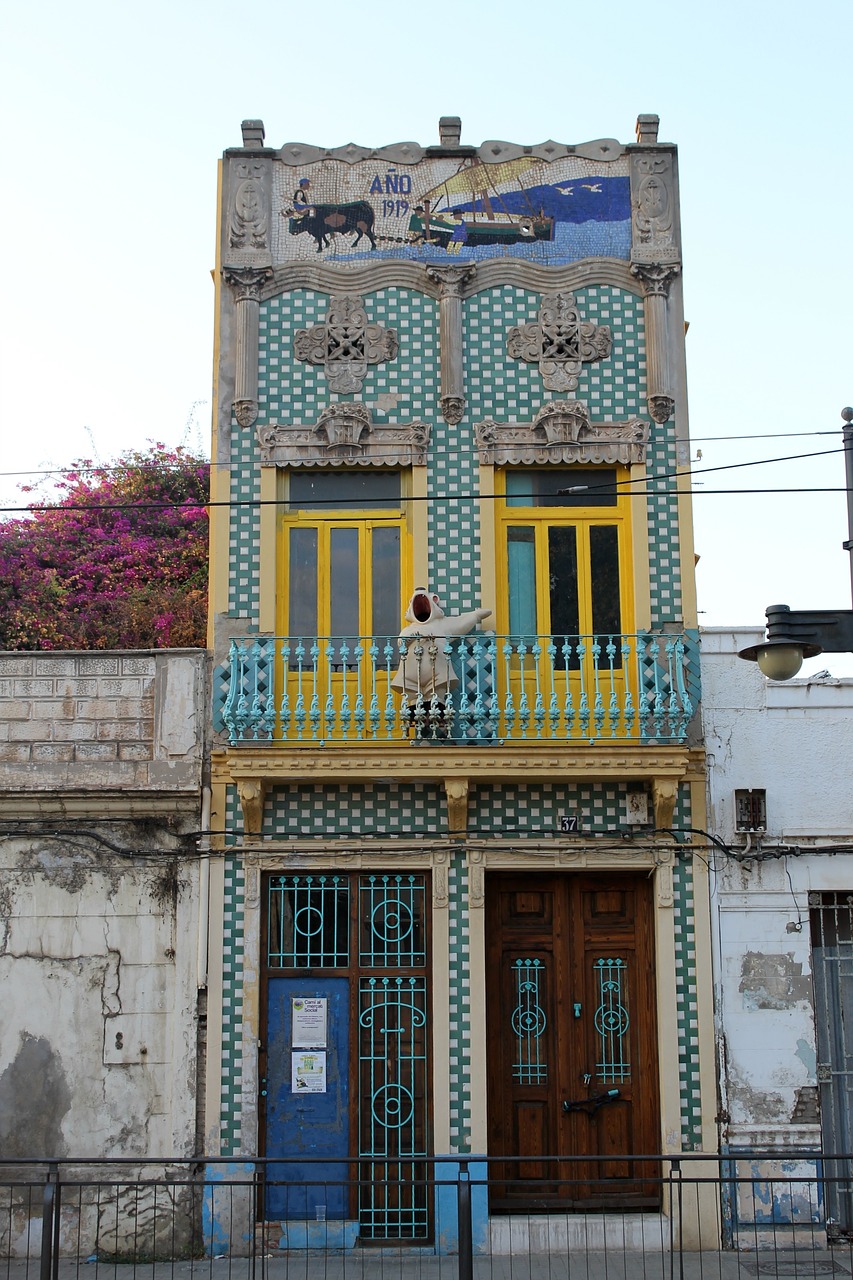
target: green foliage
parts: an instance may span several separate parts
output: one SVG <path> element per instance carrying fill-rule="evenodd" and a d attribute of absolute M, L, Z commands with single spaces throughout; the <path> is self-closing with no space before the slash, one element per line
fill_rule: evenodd
<path fill-rule="evenodd" d="M 30 516 L 0 521 L 0 649 L 96 649 L 201 646 L 205 645 L 208 559 L 207 531 L 208 463 L 182 447 L 171 450 L 155 443 L 146 452 L 131 450 L 106 466 L 79 460 L 56 487 L 58 493 L 34 501 Z"/>

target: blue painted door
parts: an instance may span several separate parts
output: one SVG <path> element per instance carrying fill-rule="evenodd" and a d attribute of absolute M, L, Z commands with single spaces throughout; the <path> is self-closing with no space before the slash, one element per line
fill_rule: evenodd
<path fill-rule="evenodd" d="M 316 1219 L 318 1207 L 324 1206 L 327 1219 L 349 1218 L 349 1171 L 346 1159 L 350 1153 L 349 1088 L 350 1017 L 349 978 L 271 977 L 268 983 L 266 1106 L 266 1157 L 284 1159 L 268 1166 L 265 1215 L 269 1219 Z M 292 1081 L 292 999 L 322 997 L 327 1001 L 326 1092 L 294 1092 Z"/>

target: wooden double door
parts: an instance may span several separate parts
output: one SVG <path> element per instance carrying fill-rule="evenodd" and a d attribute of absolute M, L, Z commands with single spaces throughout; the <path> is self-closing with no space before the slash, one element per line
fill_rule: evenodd
<path fill-rule="evenodd" d="M 658 1206 L 659 1163 L 631 1158 L 660 1151 L 660 1118 L 656 1018 L 652 883 L 647 872 L 583 874 L 493 872 L 486 879 L 486 920 L 489 1156 L 503 1158 L 490 1163 L 490 1200 L 493 1211 Z"/>

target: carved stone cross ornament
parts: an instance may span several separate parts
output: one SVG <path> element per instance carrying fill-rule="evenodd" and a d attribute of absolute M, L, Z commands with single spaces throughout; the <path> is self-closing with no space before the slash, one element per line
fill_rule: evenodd
<path fill-rule="evenodd" d="M 598 326 L 582 320 L 572 292 L 543 296 L 537 322 L 510 328 L 507 335 L 508 350 L 510 357 L 530 362 L 537 362 L 546 388 L 555 391 L 576 391 L 583 363 L 608 358 L 611 348 L 611 334 L 608 326 Z"/>
<path fill-rule="evenodd" d="M 323 365 L 330 391 L 342 394 L 360 393 L 369 365 L 395 359 L 398 350 L 397 331 L 368 322 L 362 297 L 353 294 L 330 298 L 331 304 L 323 324 L 296 331 L 293 342 L 294 358 L 313 364 Z"/>

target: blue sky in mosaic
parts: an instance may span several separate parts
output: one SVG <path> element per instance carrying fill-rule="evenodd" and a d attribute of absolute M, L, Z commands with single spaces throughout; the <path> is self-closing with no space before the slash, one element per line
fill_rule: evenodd
<path fill-rule="evenodd" d="M 692 435 L 704 468 L 816 452 L 823 456 L 697 476 L 696 510 L 701 620 L 713 625 L 759 623 L 766 604 L 779 599 L 798 607 L 850 607 L 844 494 L 742 492 L 843 486 L 839 410 L 853 399 L 849 362 L 853 257 L 848 250 L 853 181 L 847 59 L 853 16 L 849 0 L 824 0 L 810 20 L 793 0 L 722 1 L 711 8 L 664 0 L 648 10 L 623 0 L 606 5 L 556 5 L 524 15 L 508 0 L 431 10 L 377 0 L 360 8 L 335 0 L 313 7 L 287 0 L 258 0 L 243 12 L 220 0 L 151 0 L 143 9 L 95 0 L 42 0 L 29 6 L 5 5 L 0 20 L 0 96 L 5 124 L 7 196 L 1 207 L 6 303 L 0 323 L 4 473 L 58 466 L 96 451 L 103 458 L 149 439 L 207 444 L 210 407 L 216 159 L 226 146 L 239 144 L 241 118 L 264 118 L 268 144 L 436 142 L 439 114 L 461 115 L 464 141 L 577 142 L 608 136 L 630 143 L 638 111 L 661 115 L 661 138 L 679 143 Z M 20 502 L 16 477 L 0 476 L 0 505 Z"/>

